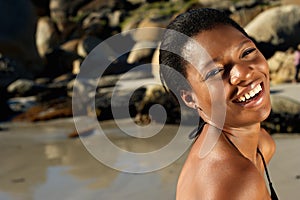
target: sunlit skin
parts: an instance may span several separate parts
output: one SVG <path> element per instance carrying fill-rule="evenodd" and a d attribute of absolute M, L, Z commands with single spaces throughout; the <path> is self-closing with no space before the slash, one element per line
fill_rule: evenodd
<path fill-rule="evenodd" d="M 177 200 L 228 199 L 232 200 L 237 199 L 261 200 L 270 198 L 264 178 L 264 168 L 261 158 L 257 152 L 257 147 L 262 152 L 267 162 L 269 162 L 275 150 L 275 143 L 269 134 L 259 125 L 269 114 L 271 107 L 269 89 L 269 76 L 268 65 L 264 57 L 252 41 L 230 25 L 219 25 L 211 30 L 205 31 L 193 37 L 207 52 L 211 58 L 204 66 L 196 66 L 188 65 L 186 70 L 187 79 L 191 86 L 191 91 L 181 91 L 181 96 L 186 105 L 192 108 L 199 107 L 198 114 L 208 123 L 193 145 L 180 175 L 177 187 Z M 214 134 L 219 136 L 216 144 L 204 158 L 199 155 L 205 137 Z M 226 112 L 224 124 L 220 124 L 218 120 L 214 120 L 212 111 L 221 110 Z M 240 102 L 242 98 L 255 88 L 260 88 L 260 91 L 255 90 L 257 94 L 248 100 Z M 226 139 L 225 135 L 233 142 L 234 146 Z M 211 109 L 214 105 L 218 109 Z"/>

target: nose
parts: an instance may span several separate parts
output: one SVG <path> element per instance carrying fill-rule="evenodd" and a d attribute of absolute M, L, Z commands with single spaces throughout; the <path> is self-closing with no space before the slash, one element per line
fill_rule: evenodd
<path fill-rule="evenodd" d="M 254 69 L 248 65 L 236 64 L 231 68 L 230 75 L 230 82 L 233 86 L 234 85 L 246 86 L 253 81 L 253 77 Z"/>

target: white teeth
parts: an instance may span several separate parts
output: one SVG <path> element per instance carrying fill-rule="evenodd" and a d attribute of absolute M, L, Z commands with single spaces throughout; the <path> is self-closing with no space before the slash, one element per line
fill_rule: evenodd
<path fill-rule="evenodd" d="M 241 102 L 243 102 L 251 98 L 252 97 L 253 97 L 261 91 L 262 89 L 261 85 L 257 85 L 255 88 L 248 93 L 245 93 L 244 96 L 239 97 L 238 101 Z"/>
<path fill-rule="evenodd" d="M 243 96 L 242 95 L 239 99 L 240 102 L 242 102 L 246 100 L 247 99 Z"/>
<path fill-rule="evenodd" d="M 251 96 L 247 93 L 244 95 L 246 98 L 246 99 L 250 99 Z"/>
<path fill-rule="evenodd" d="M 256 93 L 254 91 L 250 91 L 249 93 L 251 97 L 255 96 Z"/>

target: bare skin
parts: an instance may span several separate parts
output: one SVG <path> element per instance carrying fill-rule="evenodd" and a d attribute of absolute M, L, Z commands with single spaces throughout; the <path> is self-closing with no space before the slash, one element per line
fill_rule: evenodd
<path fill-rule="evenodd" d="M 270 199 L 264 177 L 264 169 L 262 159 L 257 152 L 257 148 L 261 151 L 268 163 L 275 151 L 275 143 L 269 134 L 259 125 L 269 114 L 271 108 L 269 93 L 269 74 L 267 62 L 253 42 L 236 29 L 230 26 L 219 25 L 211 30 L 202 32 L 193 38 L 208 52 L 214 63 L 210 66 L 196 68 L 192 66 L 187 66 L 187 77 L 193 91 L 182 91 L 181 96 L 185 103 L 192 108 L 198 108 L 199 116 L 207 122 L 201 134 L 196 140 L 191 149 L 178 181 L 176 200 L 220 199 L 241 200 L 254 199 L 261 200 Z M 215 105 L 225 106 L 226 114 L 224 124 L 219 124 L 212 119 L 211 107 Z M 212 149 L 203 157 L 199 156 L 206 138 L 216 134 L 218 139 Z M 255 90 L 255 95 L 246 101 L 243 98 Z M 217 83 L 222 81 L 224 87 L 220 88 Z M 210 96 L 215 98 L 208 98 Z"/>

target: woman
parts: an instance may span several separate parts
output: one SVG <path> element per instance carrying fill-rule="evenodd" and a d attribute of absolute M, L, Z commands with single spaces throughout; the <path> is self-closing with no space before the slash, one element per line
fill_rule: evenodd
<path fill-rule="evenodd" d="M 179 177 L 176 196 L 177 200 L 222 199 L 238 200 L 245 199 L 277 199 L 276 195 L 272 187 L 270 196 L 263 176 L 266 168 L 264 161 L 269 162 L 275 150 L 275 143 L 271 137 L 259 124 L 266 119 L 270 111 L 269 77 L 268 64 L 251 39 L 239 25 L 222 12 L 214 9 L 205 8 L 205 9 L 192 10 L 179 16 L 171 22 L 162 40 L 160 55 L 160 75 L 165 86 L 171 89 L 173 93 L 178 94 L 188 107 L 195 109 L 204 122 L 196 131 L 195 140 Z M 211 143 L 210 148 L 203 154 L 204 143 Z M 213 135 L 217 136 L 215 143 L 208 138 Z M 187 82 L 182 82 L 179 75 L 183 76 Z M 190 39 L 180 36 L 184 34 Z"/>

